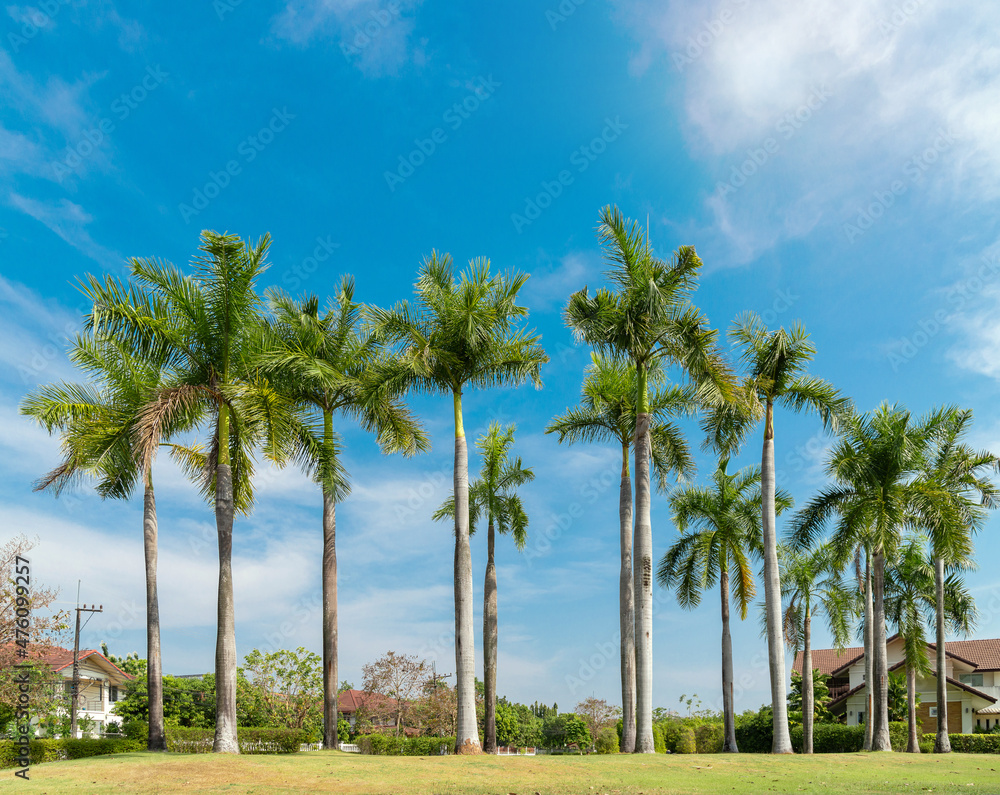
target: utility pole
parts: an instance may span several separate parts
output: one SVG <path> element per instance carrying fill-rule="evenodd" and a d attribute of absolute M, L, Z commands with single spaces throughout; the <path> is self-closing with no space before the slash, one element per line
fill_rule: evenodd
<path fill-rule="evenodd" d="M 98 613 L 103 612 L 103 605 L 96 607 L 79 606 L 79 584 L 78 586 L 78 600 L 76 610 L 76 623 L 73 656 L 73 671 L 71 689 L 71 702 L 70 706 L 71 724 L 71 737 L 76 738 L 78 726 L 77 705 L 77 699 L 79 688 L 79 644 L 81 627 L 80 622 L 80 612 Z"/>

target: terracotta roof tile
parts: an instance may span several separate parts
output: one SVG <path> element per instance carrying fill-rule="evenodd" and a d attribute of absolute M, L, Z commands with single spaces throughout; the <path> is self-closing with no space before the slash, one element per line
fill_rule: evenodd
<path fill-rule="evenodd" d="M 950 641 L 945 643 L 945 651 L 953 654 L 976 665 L 978 670 L 1000 670 L 1000 638 L 993 639 Z M 933 644 L 929 644 L 932 649 L 937 647 Z"/>
<path fill-rule="evenodd" d="M 823 674 L 829 674 L 860 656 L 863 652 L 863 646 L 854 648 L 846 648 L 840 652 L 834 649 L 813 649 L 811 653 L 812 659 L 812 667 L 819 670 Z M 802 654 L 800 650 L 796 655 L 793 665 L 793 670 L 802 673 Z"/>

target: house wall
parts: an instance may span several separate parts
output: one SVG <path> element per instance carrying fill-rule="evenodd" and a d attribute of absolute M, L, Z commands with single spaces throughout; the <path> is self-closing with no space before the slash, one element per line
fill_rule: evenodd
<path fill-rule="evenodd" d="M 89 658 L 79 662 L 79 672 L 78 695 L 87 700 L 80 705 L 78 715 L 87 717 L 96 722 L 96 730 L 98 734 L 103 733 L 104 726 L 109 722 L 118 720 L 114 713 L 115 702 L 111 700 L 111 686 L 116 686 L 118 700 L 124 699 L 126 684 L 115 678 L 105 669 L 91 662 Z M 72 686 L 73 670 L 70 666 L 59 671 L 66 683 L 66 687 Z"/>

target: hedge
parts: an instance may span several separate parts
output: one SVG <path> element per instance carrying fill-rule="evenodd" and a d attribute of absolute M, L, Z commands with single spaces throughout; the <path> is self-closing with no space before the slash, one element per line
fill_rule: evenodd
<path fill-rule="evenodd" d="M 1000 735 L 996 734 L 949 734 L 952 751 L 963 753 L 1000 753 Z M 922 739 L 927 742 L 933 743 L 936 738 L 934 734 L 925 734 Z"/>
<path fill-rule="evenodd" d="M 678 730 L 676 748 L 676 753 L 683 754 L 692 754 L 697 752 L 696 740 L 694 731 L 690 726 L 682 725 Z"/>
<path fill-rule="evenodd" d="M 442 746 L 446 754 L 452 753 L 456 743 L 456 737 L 418 737 L 408 738 L 377 734 L 357 736 L 356 742 L 362 754 L 377 755 L 434 756 L 442 754 Z"/>
<path fill-rule="evenodd" d="M 721 723 L 706 723 L 696 727 L 694 731 L 697 753 L 702 754 L 706 754 L 721 753 L 724 742 L 724 725 Z"/>
<path fill-rule="evenodd" d="M 303 730 L 283 727 L 266 728 L 254 727 L 237 727 L 237 740 L 241 754 L 270 754 L 293 753 L 299 751 L 301 744 L 311 739 L 309 733 Z M 167 751 L 178 753 L 212 753 L 214 741 L 214 728 L 205 728 L 170 727 L 166 733 Z"/>
<path fill-rule="evenodd" d="M 94 756 L 132 752 L 145 750 L 146 742 L 121 738 L 79 739 L 67 738 L 63 739 L 43 738 L 30 740 L 30 755 L 31 765 L 66 759 L 78 759 Z M 13 741 L 0 741 L 0 769 L 17 767 L 21 747 Z"/>

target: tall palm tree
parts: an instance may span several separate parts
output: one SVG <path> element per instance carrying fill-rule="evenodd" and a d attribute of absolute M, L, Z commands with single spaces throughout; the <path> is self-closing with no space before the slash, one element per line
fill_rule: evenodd
<path fill-rule="evenodd" d="M 813 550 L 798 550 L 779 544 L 778 555 L 783 596 L 788 600 L 784 616 L 784 635 L 790 647 L 803 652 L 802 679 L 803 753 L 813 754 L 814 719 L 815 715 L 811 645 L 812 620 L 818 611 L 825 615 L 837 648 L 843 649 L 847 644 L 852 613 L 852 594 L 837 569 L 835 557 L 829 545 L 822 545 Z"/>
<path fill-rule="evenodd" d="M 945 509 L 940 493 L 924 487 L 918 480 L 928 442 L 941 422 L 941 413 L 933 413 L 915 423 L 905 408 L 882 403 L 873 413 L 847 418 L 841 436 L 832 450 L 826 471 L 834 482 L 811 500 L 795 517 L 793 523 L 796 543 L 810 546 L 827 522 L 836 516 L 831 544 L 844 558 L 861 543 L 868 544 L 872 553 L 873 638 L 873 671 L 871 686 L 874 692 L 872 751 L 891 751 L 888 721 L 888 676 L 884 592 L 886 562 L 896 560 L 906 528 L 920 527 L 931 521 Z"/>
<path fill-rule="evenodd" d="M 620 752 L 631 753 L 635 750 L 636 701 L 635 656 L 635 625 L 632 544 L 632 490 L 629 461 L 636 425 L 636 369 L 632 366 L 594 352 L 583 386 L 580 405 L 553 419 L 545 433 L 559 433 L 559 442 L 614 442 L 620 446 L 622 459 L 619 504 L 620 532 L 620 630 L 623 725 Z M 671 474 L 686 478 L 694 471 L 693 460 L 682 432 L 669 418 L 688 413 L 693 406 L 690 390 L 663 387 L 663 370 L 657 367 L 650 372 L 649 380 L 655 388 L 649 398 L 651 464 L 661 490 L 665 491 Z"/>
<path fill-rule="evenodd" d="M 375 337 L 360 332 L 362 306 L 354 301 L 354 281 L 345 276 L 331 306 L 320 316 L 318 298 L 312 295 L 298 303 L 277 289 L 268 294 L 274 318 L 268 343 L 259 360 L 275 385 L 302 412 L 294 426 L 294 457 L 320 486 L 323 500 L 323 553 L 322 557 L 323 629 L 324 748 L 338 748 L 338 618 L 337 609 L 336 506 L 349 492 L 349 482 L 339 460 L 340 445 L 334 430 L 334 414 L 342 414 L 357 420 L 367 431 L 375 433 L 383 453 L 400 452 L 411 455 L 429 448 L 427 436 L 402 402 L 376 389 L 371 377 L 383 354 Z"/>
<path fill-rule="evenodd" d="M 586 287 L 571 296 L 565 318 L 577 337 L 616 359 L 630 363 L 636 370 L 635 480 L 635 515 L 633 583 L 635 607 L 636 669 L 636 753 L 653 753 L 652 708 L 652 532 L 650 520 L 650 427 L 648 382 L 651 369 L 659 365 L 675 365 L 698 386 L 699 399 L 705 402 L 721 401 L 730 390 L 729 374 L 716 347 L 716 332 L 710 329 L 706 318 L 690 301 L 702 263 L 692 246 L 682 246 L 668 262 L 655 257 L 639 224 L 626 220 L 616 207 L 603 207 L 598 231 L 610 268 L 606 275 L 616 289 L 599 288 L 592 297 Z"/>
<path fill-rule="evenodd" d="M 50 490 L 58 496 L 65 487 L 81 476 L 89 475 L 97 479 L 97 490 L 102 498 L 129 499 L 141 480 L 143 487 L 143 539 L 146 589 L 147 677 L 149 727 L 147 747 L 151 751 L 166 751 L 165 741 L 157 577 L 158 524 L 151 467 L 144 465 L 136 446 L 136 425 L 146 403 L 162 384 L 162 360 L 143 361 L 132 356 L 118 341 L 89 335 L 76 337 L 69 353 L 71 361 L 92 379 L 88 384 L 64 383 L 47 385 L 26 396 L 20 406 L 21 413 L 32 417 L 50 433 L 59 430 L 62 435 L 63 463 L 36 482 L 35 490 Z M 200 417 L 193 415 L 176 417 L 174 427 L 166 429 L 166 437 L 196 423 Z M 132 290 L 130 299 L 138 305 L 143 299 Z"/>
<path fill-rule="evenodd" d="M 763 564 L 766 621 L 773 714 L 773 753 L 793 753 L 788 727 L 785 683 L 784 644 L 782 633 L 781 591 L 776 532 L 774 442 L 774 407 L 779 405 L 797 412 L 805 410 L 818 414 L 825 428 L 835 431 L 839 422 L 851 412 L 851 402 L 826 381 L 805 374 L 805 367 L 813 358 L 815 349 L 802 325 L 797 323 L 789 332 L 782 328 L 771 332 L 755 313 L 747 313 L 736 319 L 730 335 L 740 348 L 745 371 L 743 401 L 733 404 L 732 414 L 734 437 L 743 438 L 758 419 L 763 418 L 764 426 L 761 471 L 762 475 L 762 496 Z"/>
<path fill-rule="evenodd" d="M 665 554 L 659 565 L 657 579 L 662 587 L 675 589 L 679 603 L 686 608 L 697 607 L 705 589 L 718 583 L 720 587 L 722 626 L 722 678 L 724 733 L 723 752 L 738 752 L 735 728 L 733 657 L 730 627 L 730 603 L 734 597 L 741 619 L 745 620 L 750 602 L 756 593 L 750 555 L 760 557 L 760 470 L 755 467 L 747 467 L 731 475 L 727 473 L 728 460 L 722 458 L 713 476 L 711 488 L 689 486 L 675 491 L 670 498 L 673 521 L 682 535 Z M 776 495 L 776 509 L 779 513 L 792 506 L 792 498 L 780 489 Z M 732 597 L 730 591 L 731 571 L 733 582 Z"/>
<path fill-rule="evenodd" d="M 921 478 L 929 490 L 944 498 L 947 509 L 932 517 L 926 528 L 930 536 L 934 564 L 936 597 L 936 670 L 945 670 L 945 568 L 959 565 L 971 555 L 973 534 L 982 528 L 985 518 L 985 510 L 997 507 L 998 493 L 995 484 L 985 475 L 986 471 L 1000 469 L 1000 459 L 989 451 L 974 451 L 964 440 L 973 420 L 972 411 L 946 406 L 941 412 L 941 421 L 937 432 L 931 440 Z M 951 749 L 946 720 L 938 720 L 935 744 L 935 753 L 948 753 Z M 936 694 L 938 714 L 947 716 L 947 687 L 943 677 L 938 677 Z"/>
<path fill-rule="evenodd" d="M 497 580 L 495 562 L 495 533 L 511 534 L 519 551 L 524 548 L 527 537 L 528 518 L 516 488 L 534 479 L 533 470 L 524 467 L 520 458 L 510 460 L 509 453 L 514 441 L 514 424 L 503 428 L 497 423 L 491 423 L 487 431 L 476 443 L 482 454 L 480 477 L 469 486 L 469 535 L 474 533 L 480 517 L 485 518 L 488 528 L 488 554 L 484 587 L 483 631 L 484 665 L 484 752 L 492 754 L 497 750 L 496 727 L 496 684 L 498 641 L 498 613 Z M 449 519 L 454 520 L 454 498 L 450 497 L 434 515 L 434 520 Z"/>
<path fill-rule="evenodd" d="M 159 390 L 143 410 L 136 427 L 138 451 L 145 463 L 152 460 L 165 432 L 177 417 L 200 407 L 211 415 L 212 427 L 206 456 L 191 455 L 185 460 L 189 471 L 202 467 L 201 491 L 214 502 L 219 549 L 218 618 L 216 657 L 216 711 L 214 752 L 239 753 L 236 735 L 236 696 L 237 666 L 232 568 L 233 525 L 235 512 L 249 513 L 252 506 L 253 448 L 259 443 L 270 457 L 280 461 L 286 453 L 291 414 L 288 404 L 264 379 L 255 365 L 262 343 L 261 301 L 255 286 L 266 266 L 269 235 L 250 245 L 234 235 L 205 231 L 190 276 L 170 264 L 150 259 L 131 259 L 133 280 L 151 295 L 148 304 L 135 307 L 115 280 L 90 278 L 83 287 L 95 305 L 87 326 L 99 334 L 119 338 L 131 352 L 144 357 L 161 350 L 165 356 L 171 384 Z"/>
<path fill-rule="evenodd" d="M 901 550 L 897 560 L 886 570 L 885 587 L 886 619 L 895 626 L 903 641 L 907 689 L 908 717 L 908 753 L 920 753 L 916 716 L 916 675 L 926 675 L 931 670 L 927 654 L 928 643 L 925 628 L 935 621 L 937 606 L 937 588 L 934 562 L 928 558 L 925 539 L 911 538 Z M 975 603 L 954 568 L 949 566 L 951 570 L 945 580 L 943 589 L 944 618 L 952 630 L 966 635 L 970 633 L 976 617 Z M 947 709 L 938 712 L 938 725 L 944 725 L 947 734 Z M 971 562 L 967 560 L 960 565 L 967 567 Z"/>
<path fill-rule="evenodd" d="M 517 294 L 528 277 L 524 274 L 491 276 L 488 259 L 474 259 L 456 284 L 450 255 L 434 252 L 422 265 L 415 287 L 416 303 L 412 307 L 406 300 L 389 309 L 370 308 L 369 317 L 382 338 L 399 346 L 398 354 L 385 361 L 378 376 L 388 394 L 401 394 L 408 390 L 452 395 L 455 429 L 454 465 L 455 537 L 454 571 L 456 624 L 456 671 L 458 698 L 456 753 L 481 753 L 475 706 L 475 671 L 473 629 L 473 595 L 469 528 L 468 454 L 463 422 L 462 397 L 467 389 L 521 384 L 530 379 L 540 388 L 540 368 L 548 359 L 538 342 L 540 337 L 522 329 L 519 321 L 527 315 L 527 308 L 517 305 Z"/>

